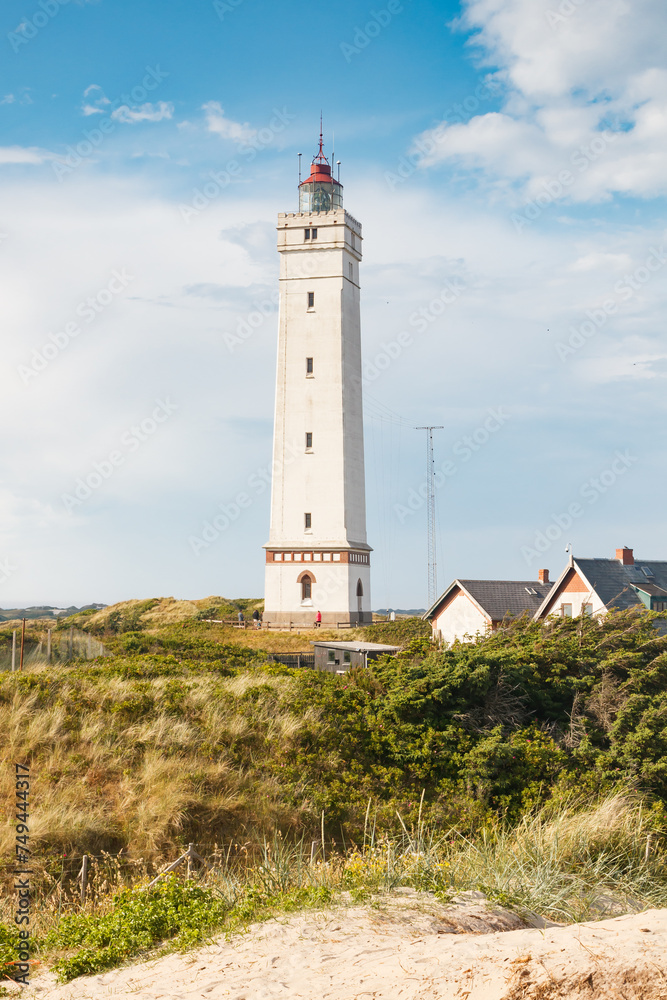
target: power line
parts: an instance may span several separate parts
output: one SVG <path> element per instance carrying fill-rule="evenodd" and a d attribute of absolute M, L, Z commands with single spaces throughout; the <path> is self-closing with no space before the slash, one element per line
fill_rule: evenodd
<path fill-rule="evenodd" d="M 427 466 L 426 482 L 427 490 L 426 504 L 427 508 L 427 538 L 428 560 L 428 607 L 432 606 L 438 597 L 437 580 L 437 553 L 436 520 L 435 473 L 433 442 L 433 430 L 445 428 L 441 425 L 431 425 L 413 428 L 419 430 L 425 430 L 427 434 L 426 442 L 427 446 L 426 458 Z"/>

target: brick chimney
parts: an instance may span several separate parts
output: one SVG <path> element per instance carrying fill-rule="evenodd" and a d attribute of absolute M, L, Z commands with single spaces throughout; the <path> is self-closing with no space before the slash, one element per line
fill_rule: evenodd
<path fill-rule="evenodd" d="M 634 560 L 633 549 L 625 547 L 616 550 L 616 559 L 624 565 L 634 565 Z"/>
<path fill-rule="evenodd" d="M 538 569 L 538 578 L 540 583 L 545 584 L 550 583 L 549 576 L 549 569 Z"/>

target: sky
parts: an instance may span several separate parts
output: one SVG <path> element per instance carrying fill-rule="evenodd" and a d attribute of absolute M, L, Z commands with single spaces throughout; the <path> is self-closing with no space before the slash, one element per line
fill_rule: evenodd
<path fill-rule="evenodd" d="M 667 79 L 667 8 L 661 0 L 357 0 L 334 6 L 296 0 L 4 0 L 0 20 L 0 282 L 2 359 L 0 495 L 0 606 L 69 605 L 150 597 L 261 596 L 268 527 L 277 326 L 276 213 L 296 210 L 298 153 L 306 166 L 315 153 L 322 111 L 326 152 L 340 159 L 346 209 L 363 224 L 362 307 L 368 535 L 372 548 L 372 603 L 375 608 L 427 606 L 426 435 L 414 427 L 434 425 L 440 591 L 455 578 L 534 579 L 543 566 L 558 576 L 570 544 L 576 556 L 611 558 L 625 544 L 643 558 L 667 559 L 665 519 Z"/>

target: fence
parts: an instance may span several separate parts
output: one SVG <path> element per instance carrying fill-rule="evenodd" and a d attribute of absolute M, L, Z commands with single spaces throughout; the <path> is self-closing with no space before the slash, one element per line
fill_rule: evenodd
<path fill-rule="evenodd" d="M 280 663 L 287 666 L 297 668 L 314 668 L 315 664 L 315 653 L 296 653 L 294 654 L 267 654 L 267 658 L 271 661 Z"/>
<path fill-rule="evenodd" d="M 65 630 L 47 629 L 45 637 L 41 642 L 25 642 L 23 650 L 23 667 L 30 667 L 47 663 L 62 664 L 75 659 L 90 659 L 110 655 L 104 645 L 98 640 L 84 632 L 71 627 Z M 19 670 L 21 660 L 21 630 L 13 630 L 12 641 L 8 647 L 0 648 L 0 670 L 5 671 Z"/>
<path fill-rule="evenodd" d="M 33 858 L 31 878 L 31 891 L 39 906 L 40 916 L 47 920 L 56 914 L 63 915 L 85 908 L 94 910 L 98 902 L 123 887 L 145 882 L 144 888 L 148 888 L 184 864 L 183 872 L 187 878 L 201 878 L 205 872 L 237 863 L 244 867 L 248 862 L 247 845 L 231 843 L 226 850 L 214 844 L 202 849 L 208 854 L 208 860 L 196 851 L 193 843 L 172 863 L 157 863 L 140 858 L 130 858 L 122 852 L 115 854 L 107 853 L 82 855 L 66 853 L 41 859 Z M 12 922 L 13 874 L 10 862 L 0 862 L 0 922 Z M 261 852 L 258 844 L 256 852 L 259 857 Z"/>
<path fill-rule="evenodd" d="M 242 629 L 252 629 L 257 628 L 267 631 L 273 630 L 282 631 L 295 631 L 299 633 L 303 631 L 313 631 L 315 624 L 308 624 L 292 622 L 276 623 L 260 621 L 257 626 L 253 619 L 249 618 L 241 622 L 235 619 L 202 619 L 208 623 L 221 624 Z M 334 630 L 353 629 L 367 627 L 371 622 L 361 623 L 351 623 L 350 620 L 336 623 L 327 622 L 323 628 Z M 385 624 L 375 622 L 372 624 Z"/>

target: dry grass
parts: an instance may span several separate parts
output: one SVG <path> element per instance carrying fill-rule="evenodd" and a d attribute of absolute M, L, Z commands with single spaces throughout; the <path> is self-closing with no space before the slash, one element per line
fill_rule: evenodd
<path fill-rule="evenodd" d="M 301 826 L 301 808 L 284 804 L 284 790 L 274 778 L 270 762 L 277 750 L 289 747 L 307 725 L 316 722 L 316 711 L 296 715 L 289 707 L 293 678 L 248 673 L 224 679 L 214 675 L 173 679 L 162 677 L 140 681 L 113 676 L 72 677 L 64 667 L 23 676 L 57 681 L 49 694 L 15 691 L 13 699 L 0 705 L 0 744 L 4 761 L 0 773 L 0 793 L 4 801 L 12 801 L 13 761 L 31 761 L 32 778 L 31 838 L 37 851 L 94 852 L 124 848 L 132 855 L 155 860 L 173 852 L 189 839 L 205 844 L 247 831 Z M 0 852 L 4 857 L 13 847 L 13 818 L 5 814 L 0 823 Z"/>
<path fill-rule="evenodd" d="M 667 862 L 661 837 L 656 834 L 653 821 L 639 802 L 626 794 L 613 794 L 599 800 L 593 807 L 585 807 L 574 799 L 556 809 L 547 806 L 526 816 L 516 828 L 509 830 L 501 827 L 488 832 L 475 842 L 457 838 L 451 843 L 445 857 L 450 867 L 453 884 L 460 888 L 482 888 L 493 897 L 558 920 L 577 921 L 611 915 L 649 906 L 667 906 Z"/>

